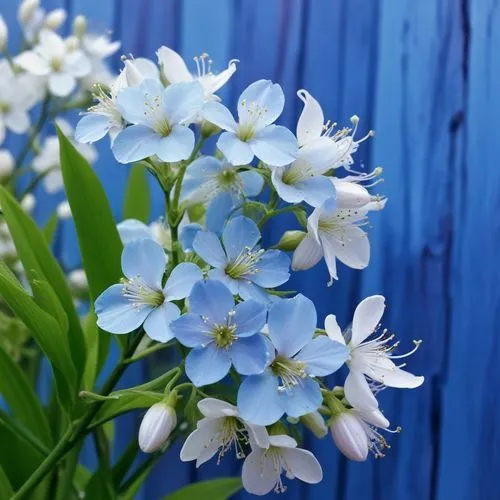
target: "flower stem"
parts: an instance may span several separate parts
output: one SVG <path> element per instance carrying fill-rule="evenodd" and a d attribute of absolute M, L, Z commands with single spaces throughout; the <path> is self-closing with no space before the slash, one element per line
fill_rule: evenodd
<path fill-rule="evenodd" d="M 281 214 L 289 212 L 293 212 L 297 210 L 297 206 L 293 205 L 290 205 L 280 209 L 275 209 L 271 210 L 262 217 L 258 224 L 259 229 L 261 229 L 267 221 L 271 219 L 271 218 Z"/>

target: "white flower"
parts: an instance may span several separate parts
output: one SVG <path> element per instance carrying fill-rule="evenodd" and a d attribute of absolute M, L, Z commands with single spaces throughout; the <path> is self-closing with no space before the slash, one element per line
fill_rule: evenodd
<path fill-rule="evenodd" d="M 181 461 L 189 461 L 196 460 L 196 466 L 198 467 L 209 460 L 219 451 L 219 459 L 234 446 L 237 458 L 242 458 L 244 454 L 243 445 L 250 441 L 265 449 L 269 444 L 269 437 L 265 427 L 250 424 L 241 418 L 236 407 L 226 402 L 212 398 L 205 398 L 198 403 L 198 407 L 204 418 L 197 422 L 197 428 L 187 438 L 180 453 Z"/>
<path fill-rule="evenodd" d="M 142 451 L 146 453 L 151 453 L 161 448 L 164 444 L 177 424 L 177 418 L 175 409 L 171 406 L 164 402 L 159 402 L 150 407 L 143 419 L 140 426 L 138 438 L 139 445 Z"/>
<path fill-rule="evenodd" d="M 189 82 L 195 80 L 199 81 L 203 87 L 205 96 L 205 100 L 211 100 L 218 99 L 214 94 L 229 80 L 236 70 L 236 59 L 229 61 L 227 69 L 218 74 L 214 74 L 211 68 L 212 62 L 209 58 L 208 53 L 194 58 L 197 69 L 197 73 L 193 75 L 187 67 L 182 57 L 175 51 L 163 45 L 157 52 L 158 59 L 163 77 L 169 83 Z"/>
<path fill-rule="evenodd" d="M 392 361 L 409 356 L 419 347 L 421 341 L 414 341 L 416 347 L 408 353 L 401 355 L 392 355 L 399 342 L 389 345 L 394 335 L 387 336 L 387 330 L 383 331 L 381 335 L 371 340 L 366 340 L 376 332 L 385 309 L 385 300 L 383 296 L 375 295 L 363 300 L 357 307 L 354 314 L 350 338 L 346 340 L 343 335 L 334 315 L 328 315 L 325 321 L 325 328 L 328 335 L 331 339 L 347 345 L 351 351 L 350 360 L 346 363 L 349 368 L 349 373 L 345 382 L 344 389 L 347 400 L 355 407 L 361 409 L 372 409 L 378 407 L 378 402 L 373 394 L 369 383 L 365 376 L 375 383 L 382 384 L 378 388 L 386 387 L 405 388 L 417 388 L 424 382 L 424 377 L 415 375 L 403 370 Z"/>
<path fill-rule="evenodd" d="M 68 201 L 64 199 L 64 201 L 58 204 L 56 210 L 57 215 L 59 219 L 64 220 L 71 219 L 72 215 L 71 208 Z"/>
<path fill-rule="evenodd" d="M 47 29 L 52 31 L 56 31 L 65 22 L 67 15 L 66 11 L 62 8 L 58 8 L 51 11 L 47 14 L 45 18 L 43 23 L 43 27 Z"/>
<path fill-rule="evenodd" d="M 40 0 L 23 0 L 19 6 L 18 11 L 18 19 L 21 24 L 25 25 L 31 21 L 33 17 L 39 9 Z"/>
<path fill-rule="evenodd" d="M 36 200 L 35 196 L 31 193 L 29 193 L 24 196 L 20 202 L 21 207 L 25 210 L 24 211 L 29 213 L 32 212 L 36 205 Z"/>
<path fill-rule="evenodd" d="M 124 60 L 124 69 L 127 85 L 133 87 L 138 86 L 146 79 L 151 79 L 160 81 L 160 75 L 158 67 L 150 60 L 146 58 L 133 58 Z"/>
<path fill-rule="evenodd" d="M 296 478 L 310 484 L 315 484 L 321 481 L 323 476 L 321 466 L 315 457 L 310 451 L 298 448 L 296 440 L 286 435 L 270 435 L 269 440 L 269 445 L 267 449 L 252 445 L 252 451 L 245 460 L 242 471 L 242 480 L 244 488 L 250 493 L 261 496 L 273 491 L 283 493 L 287 488 L 283 485 L 281 474 L 285 473 L 288 479 Z"/>
<path fill-rule="evenodd" d="M 67 279 L 70 286 L 73 291 L 78 294 L 82 293 L 86 293 L 88 290 L 88 281 L 86 273 L 83 269 L 74 269 L 67 275 Z"/>
<path fill-rule="evenodd" d="M 14 261 L 17 257 L 17 252 L 14 244 L 12 238 L 8 225 L 4 222 L 0 222 L 0 259 L 7 261 Z"/>
<path fill-rule="evenodd" d="M 329 286 L 337 278 L 336 259 L 338 259 L 349 267 L 356 269 L 364 269 L 368 265 L 370 257 L 370 247 L 367 234 L 360 227 L 368 223 L 366 206 L 358 209 L 338 209 L 334 200 L 328 200 L 320 207 L 315 209 L 308 219 L 307 224 L 308 233 L 295 250 L 292 261 L 292 270 L 306 270 L 316 265 L 323 256 L 325 260 L 330 276 Z"/>
<path fill-rule="evenodd" d="M 91 65 L 89 59 L 79 50 L 70 51 L 62 38 L 54 32 L 47 30 L 41 30 L 39 38 L 39 44 L 32 50 L 25 51 L 15 58 L 15 63 L 23 69 L 33 75 L 42 76 L 47 79 L 49 91 L 57 97 L 66 97 L 76 88 L 77 78 L 83 78 L 91 72 Z"/>
<path fill-rule="evenodd" d="M 161 218 L 147 225 L 141 221 L 134 219 L 127 219 L 119 223 L 117 227 L 121 240 L 124 245 L 132 241 L 145 238 L 152 239 L 164 248 L 169 250 L 171 247 L 171 236 L 169 227 L 164 220 Z M 188 221 L 187 215 L 185 215 L 179 225 L 180 230 Z"/>
<path fill-rule="evenodd" d="M 7 44 L 8 38 L 8 28 L 6 24 L 2 15 L 0 15 L 0 52 L 2 52 L 5 48 Z"/>
<path fill-rule="evenodd" d="M 4 180 L 10 177 L 14 169 L 14 159 L 12 155 L 8 150 L 4 149 L 0 149 L 0 181 Z"/>
<path fill-rule="evenodd" d="M 341 412 L 332 418 L 330 425 L 331 434 L 339 450 L 348 458 L 354 461 L 365 461 L 370 450 L 377 458 L 384 456 L 382 450 L 389 447 L 386 441 L 377 428 L 381 428 L 389 432 L 395 432 L 400 432 L 399 427 L 394 431 L 388 429 L 390 423 L 378 409 L 360 409 L 352 408 Z"/>

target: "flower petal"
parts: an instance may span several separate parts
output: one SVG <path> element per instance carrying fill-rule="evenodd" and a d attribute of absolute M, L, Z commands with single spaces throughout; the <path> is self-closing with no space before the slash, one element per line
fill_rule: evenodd
<path fill-rule="evenodd" d="M 155 153 L 162 161 L 169 162 L 175 162 L 187 159 L 191 154 L 193 150 L 195 142 L 194 132 L 186 126 L 180 125 L 175 125 L 168 136 L 160 138 Z"/>
<path fill-rule="evenodd" d="M 356 269 L 363 269 L 367 267 L 370 259 L 370 243 L 367 235 L 363 230 L 356 226 L 345 226 L 341 240 L 337 238 L 324 235 L 322 236 L 323 244 L 330 246 L 338 259 L 347 266 Z"/>
<path fill-rule="evenodd" d="M 142 324 L 154 308 L 151 306 L 144 305 L 141 307 L 134 307 L 132 303 L 123 295 L 123 285 L 116 284 L 110 287 L 101 294 L 96 300 L 95 305 L 95 309 L 97 316 L 97 324 L 101 329 L 110 333 L 119 334 L 129 333 L 137 328 Z"/>
<path fill-rule="evenodd" d="M 202 230 L 202 225 L 195 223 L 189 223 L 184 226 L 180 231 L 179 239 L 181 243 L 182 248 L 185 252 L 189 252 L 193 251 L 193 243 L 196 236 L 198 232 Z"/>
<path fill-rule="evenodd" d="M 261 257 L 256 266 L 257 273 L 248 276 L 248 279 L 260 286 L 266 288 L 273 288 L 287 282 L 290 276 L 290 259 L 287 254 L 279 250 L 267 250 Z"/>
<path fill-rule="evenodd" d="M 202 113 L 204 119 L 213 124 L 224 130 L 232 132 L 236 132 L 237 125 L 231 113 L 225 106 L 220 103 L 216 102 L 208 102 L 203 106 Z"/>
<path fill-rule="evenodd" d="M 177 265 L 172 271 L 166 282 L 164 289 L 165 299 L 171 301 L 183 299 L 189 295 L 195 283 L 203 279 L 203 276 L 200 268 L 195 263 L 184 262 Z"/>
<path fill-rule="evenodd" d="M 76 85 L 76 78 L 68 73 L 64 73 L 52 73 L 49 77 L 48 84 L 50 92 L 54 95 L 58 97 L 66 97 L 75 89 Z"/>
<path fill-rule="evenodd" d="M 239 177 L 243 184 L 243 194 L 248 197 L 253 197 L 259 195 L 262 190 L 264 183 L 263 177 L 255 171 L 246 171 L 238 174 Z"/>
<path fill-rule="evenodd" d="M 207 343 L 211 341 L 210 328 L 202 319 L 198 314 L 188 313 L 181 316 L 170 324 L 170 330 L 180 343 L 187 347 L 196 347 Z"/>
<path fill-rule="evenodd" d="M 186 374 L 193 384 L 198 387 L 215 383 L 223 379 L 227 374 L 231 366 L 231 361 L 227 351 L 216 347 L 214 343 L 210 343 L 204 347 L 197 347 L 190 351 L 186 358 L 185 367 Z"/>
<path fill-rule="evenodd" d="M 349 357 L 350 349 L 344 344 L 333 341 L 328 336 L 318 336 L 306 345 L 293 359 L 306 362 L 307 373 L 316 376 L 326 376 L 338 370 L 345 362 Z"/>
<path fill-rule="evenodd" d="M 167 258 L 164 251 L 161 246 L 151 239 L 140 239 L 128 243 L 124 248 L 121 259 L 122 270 L 125 276 L 130 279 L 136 278 L 138 275 L 147 284 L 152 288 L 160 290 L 163 276 L 167 262 Z"/>
<path fill-rule="evenodd" d="M 298 153 L 297 144 L 297 140 L 291 131 L 282 126 L 269 125 L 257 133 L 253 139 L 249 143 L 254 154 L 266 164 L 274 166 L 283 166 L 293 162 L 296 158 Z"/>
<path fill-rule="evenodd" d="M 113 143 L 112 148 L 113 153 L 118 162 L 126 164 L 146 158 L 155 154 L 158 149 L 161 138 L 150 128 L 143 125 L 132 125 L 121 131 L 116 137 Z"/>
<path fill-rule="evenodd" d="M 47 76 L 50 72 L 50 66 L 47 60 L 34 51 L 29 50 L 23 52 L 15 58 L 15 64 L 26 71 L 34 75 L 41 76 Z"/>
<path fill-rule="evenodd" d="M 345 345 L 346 343 L 340 327 L 336 319 L 336 315 L 330 314 L 325 319 L 325 329 L 328 336 L 332 341 L 338 342 Z"/>
<path fill-rule="evenodd" d="M 117 229 L 121 239 L 122 243 L 125 245 L 132 241 L 136 240 L 141 239 L 153 238 L 152 232 L 150 227 L 145 224 L 141 221 L 134 219 L 127 219 L 117 224 Z"/>
<path fill-rule="evenodd" d="M 270 337 L 279 354 L 290 358 L 294 355 L 312 339 L 316 326 L 317 317 L 315 307 L 311 300 L 300 294 L 293 298 L 280 300 L 273 305 L 269 312 L 268 324 Z"/>
<path fill-rule="evenodd" d="M 373 372 L 376 377 L 375 380 L 389 387 L 398 388 L 407 388 L 411 389 L 416 388 L 422 385 L 424 381 L 424 376 L 416 376 L 406 371 L 396 367 L 393 369 L 386 369 L 377 367 Z"/>
<path fill-rule="evenodd" d="M 278 421 L 283 414 L 282 399 L 278 391 L 278 382 L 277 378 L 267 371 L 262 374 L 249 376 L 242 382 L 238 391 L 237 404 L 241 417 L 245 420 L 253 424 L 262 425 L 269 425 Z"/>
<path fill-rule="evenodd" d="M 291 472 L 296 478 L 309 484 L 315 484 L 320 482 L 323 477 L 322 467 L 314 455 L 310 451 L 298 448 L 286 448 L 281 451 Z"/>
<path fill-rule="evenodd" d="M 281 114 L 284 107 L 285 99 L 283 91 L 280 85 L 268 80 L 258 80 L 247 87 L 242 93 L 238 101 L 238 113 L 239 121 L 242 125 L 248 122 L 254 123 L 259 128 L 273 123 Z M 260 110 L 264 110 L 257 121 L 255 119 L 255 110 L 256 106 Z"/>
<path fill-rule="evenodd" d="M 243 216 L 237 216 L 228 222 L 223 232 L 222 238 L 228 259 L 233 260 L 237 258 L 241 253 L 246 251 L 247 249 L 252 250 L 260 239 L 261 235 L 256 223 L 250 218 Z"/>
<path fill-rule="evenodd" d="M 370 388 L 365 376 L 360 372 L 356 370 L 350 370 L 350 371 L 345 381 L 344 386 L 345 396 L 348 402 L 354 407 L 362 409 L 378 408 L 378 403 Z"/>
<path fill-rule="evenodd" d="M 307 235 L 299 244 L 295 250 L 292 259 L 292 269 L 295 271 L 305 270 L 311 268 L 317 264 L 323 255 L 323 251 L 321 247 L 313 237 Z"/>
<path fill-rule="evenodd" d="M 239 337 L 247 337 L 261 331 L 264 326 L 266 321 L 267 311 L 264 305 L 253 300 L 248 300 L 238 304 L 234 309 L 235 313 L 233 317 L 233 322 L 236 326 L 236 330 L 235 334 Z"/>
<path fill-rule="evenodd" d="M 266 454 L 264 449 L 258 448 L 254 448 L 250 454 L 245 459 L 242 470 L 242 481 L 244 489 L 249 493 L 260 496 L 265 495 L 273 490 L 278 480 L 278 474 L 282 471 L 277 471 L 274 463 L 273 458 L 270 454 Z"/>
<path fill-rule="evenodd" d="M 200 80 L 204 87 L 206 96 L 214 93 L 218 90 L 227 82 L 237 69 L 236 62 L 240 62 L 237 60 L 233 60 L 229 62 L 228 67 L 224 70 L 217 74 L 207 74 Z"/>
<path fill-rule="evenodd" d="M 189 306 L 191 312 L 208 318 L 208 320 L 216 324 L 222 324 L 226 322 L 229 311 L 233 309 L 234 305 L 234 301 L 233 296 L 227 287 L 219 281 L 209 280 L 205 282 L 200 281 L 195 284 L 189 297 Z"/>
<path fill-rule="evenodd" d="M 193 80 L 193 76 L 188 69 L 182 57 L 178 53 L 166 46 L 162 46 L 157 50 L 158 61 L 161 71 L 166 79 L 169 83 L 189 82 Z"/>
<path fill-rule="evenodd" d="M 227 262 L 227 258 L 220 241 L 215 233 L 207 231 L 199 231 L 196 235 L 193 242 L 193 248 L 200 258 L 204 260 L 208 264 L 216 268 L 223 268 Z"/>
<path fill-rule="evenodd" d="M 28 113 L 24 111 L 18 111 L 14 110 L 5 115 L 5 125 L 12 131 L 17 134 L 21 134 L 25 133 L 28 129 L 30 125 L 30 121 Z"/>
<path fill-rule="evenodd" d="M 108 117 L 94 113 L 90 113 L 82 117 L 78 123 L 75 130 L 75 140 L 81 143 L 93 143 L 103 138 L 110 130 L 110 122 Z"/>
<path fill-rule="evenodd" d="M 144 329 L 149 337 L 153 340 L 164 343 L 175 337 L 170 328 L 171 323 L 180 316 L 180 310 L 175 304 L 165 301 L 162 305 L 154 309 L 144 322 Z"/>
<path fill-rule="evenodd" d="M 230 193 L 224 192 L 217 195 L 210 203 L 207 208 L 205 217 L 206 221 L 206 228 L 210 231 L 218 235 L 221 235 L 227 219 L 234 212 L 234 201 Z M 237 213 L 233 214 L 237 216 Z"/>
<path fill-rule="evenodd" d="M 199 401 L 197 405 L 200 411 L 204 417 L 215 418 L 230 416 L 236 416 L 238 413 L 237 407 L 225 401 L 214 398 L 209 397 Z"/>
<path fill-rule="evenodd" d="M 204 100 L 204 93 L 202 85 L 196 81 L 191 82 L 175 83 L 168 86 L 164 91 L 164 105 L 169 121 L 174 124 L 181 123 L 185 123 L 191 120 L 195 115 L 201 111 Z"/>
<path fill-rule="evenodd" d="M 351 344 L 353 346 L 357 346 L 373 333 L 379 325 L 380 322 L 385 310 L 385 298 L 380 295 L 375 295 L 366 298 L 357 305 L 353 318 Z"/>
<path fill-rule="evenodd" d="M 322 136 L 324 120 L 324 115 L 321 107 L 318 101 L 308 92 L 304 89 L 297 91 L 298 97 L 303 101 L 304 107 L 297 123 L 297 136 L 300 147 Z"/>
<path fill-rule="evenodd" d="M 336 195 L 335 188 L 328 177 L 320 175 L 322 176 L 313 177 L 295 184 L 295 189 L 301 194 L 301 199 L 311 206 L 314 207 L 319 207 L 326 201 L 330 199 L 335 199 Z"/>
<path fill-rule="evenodd" d="M 258 334 L 247 337 L 237 339 L 228 349 L 228 353 L 235 369 L 239 373 L 243 375 L 254 375 L 262 373 L 268 364 L 269 357 L 267 349 L 267 345 L 262 334 Z"/>
<path fill-rule="evenodd" d="M 180 459 L 185 462 L 195 460 L 197 460 L 197 467 L 209 460 L 216 452 L 220 445 L 220 441 L 213 438 L 220 433 L 223 420 L 219 419 L 204 418 L 198 422 L 198 426 L 187 438 L 180 452 Z"/>
<path fill-rule="evenodd" d="M 217 146 L 231 164 L 236 166 L 250 163 L 254 157 L 254 153 L 250 144 L 241 140 L 231 131 L 227 132 L 224 132 L 218 137 Z"/>
<path fill-rule="evenodd" d="M 142 87 L 129 87 L 122 90 L 118 93 L 116 100 L 116 105 L 124 119 L 133 124 L 142 124 L 149 125 L 149 120 L 145 119 L 146 107 L 145 98 Z M 156 89 L 155 94 L 160 94 L 153 96 L 153 98 L 158 97 L 158 99 L 162 97 L 162 87 Z"/>
<path fill-rule="evenodd" d="M 319 383 L 310 378 L 305 378 L 297 385 L 290 389 L 287 389 L 282 395 L 284 409 L 288 416 L 296 418 L 312 412 L 316 410 L 321 406 L 323 399 Z"/>

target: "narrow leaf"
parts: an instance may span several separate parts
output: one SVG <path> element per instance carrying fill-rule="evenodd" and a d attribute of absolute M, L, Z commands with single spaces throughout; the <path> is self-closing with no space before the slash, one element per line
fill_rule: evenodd
<path fill-rule="evenodd" d="M 195 483 L 182 488 L 164 497 L 163 500 L 190 500 L 194 498 L 204 498 L 212 500 L 226 500 L 242 489 L 241 478 L 221 478 L 219 479 L 209 480 Z"/>
<path fill-rule="evenodd" d="M 54 235 L 57 228 L 58 220 L 58 218 L 57 213 L 53 213 L 43 228 L 43 234 L 48 244 L 51 245 L 53 241 Z"/>
<path fill-rule="evenodd" d="M 147 179 L 147 173 L 144 167 L 139 164 L 135 164 L 131 168 L 125 193 L 124 208 L 124 219 L 136 219 L 146 223 L 149 221 L 150 207 L 150 198 L 149 187 Z"/>
<path fill-rule="evenodd" d="M 6 500 L 10 498 L 14 493 L 14 491 L 10 482 L 2 467 L 0 465 L 0 500 Z"/>

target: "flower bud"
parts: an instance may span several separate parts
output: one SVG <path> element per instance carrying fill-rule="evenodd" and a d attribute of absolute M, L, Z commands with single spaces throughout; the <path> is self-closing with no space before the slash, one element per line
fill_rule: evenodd
<path fill-rule="evenodd" d="M 204 119 L 201 123 L 201 135 L 206 138 L 207 138 L 218 133 L 221 129 L 216 125 Z"/>
<path fill-rule="evenodd" d="M 63 23 L 65 22 L 67 15 L 66 11 L 62 8 L 58 8 L 53 10 L 46 15 L 44 22 L 44 27 L 50 30 L 54 31 L 60 28 Z"/>
<path fill-rule="evenodd" d="M 30 21 L 35 12 L 39 7 L 39 0 L 23 0 L 19 7 L 18 12 L 18 18 L 21 24 L 25 25 Z"/>
<path fill-rule="evenodd" d="M 9 178 L 12 173 L 14 169 L 14 159 L 12 155 L 8 150 L 2 149 L 0 152 L 0 183 L 4 180 Z"/>
<path fill-rule="evenodd" d="M 304 426 L 313 432 L 316 437 L 320 439 L 325 437 L 328 433 L 328 429 L 322 416 L 318 411 L 314 411 L 316 412 L 309 413 L 301 417 L 300 419 Z"/>
<path fill-rule="evenodd" d="M 71 289 L 74 293 L 78 295 L 82 295 L 88 292 L 88 283 L 86 274 L 83 269 L 75 269 L 68 274 L 67 279 Z"/>
<path fill-rule="evenodd" d="M 72 215 L 71 208 L 68 201 L 66 200 L 62 202 L 57 206 L 56 211 L 58 218 L 64 220 L 73 218 L 72 217 Z"/>
<path fill-rule="evenodd" d="M 79 15 L 75 17 L 73 24 L 73 32 L 76 37 L 81 38 L 85 34 L 87 27 L 87 21 L 86 17 L 82 15 Z"/>
<path fill-rule="evenodd" d="M 28 193 L 22 199 L 20 204 L 23 209 L 27 212 L 31 212 L 35 207 L 36 203 L 36 199 L 34 195 L 32 193 Z"/>
<path fill-rule="evenodd" d="M 65 41 L 66 46 L 68 50 L 68 51 L 72 52 L 76 50 L 80 47 L 80 43 L 79 39 L 75 36 L 69 36 Z"/>
<path fill-rule="evenodd" d="M 337 208 L 361 208 L 371 201 L 371 197 L 366 188 L 356 183 L 334 178 L 332 180 L 336 190 Z"/>
<path fill-rule="evenodd" d="M 351 412 L 347 410 L 336 415 L 332 420 L 330 426 L 331 433 L 334 441 L 339 450 L 349 459 L 355 461 L 366 461 L 369 449 L 367 435 L 363 427 L 361 420 Z"/>
<path fill-rule="evenodd" d="M 277 248 L 284 251 L 294 251 L 306 235 L 306 233 L 302 231 L 296 230 L 292 230 L 290 231 L 286 231 L 281 238 L 276 247 Z"/>
<path fill-rule="evenodd" d="M 0 15 L 0 52 L 3 51 L 6 47 L 8 39 L 8 28 L 2 15 Z"/>
<path fill-rule="evenodd" d="M 141 423 L 138 437 L 139 445 L 142 451 L 146 453 L 151 453 L 161 448 L 164 444 L 177 424 L 177 419 L 175 409 L 164 401 L 152 405 L 146 413 Z"/>

